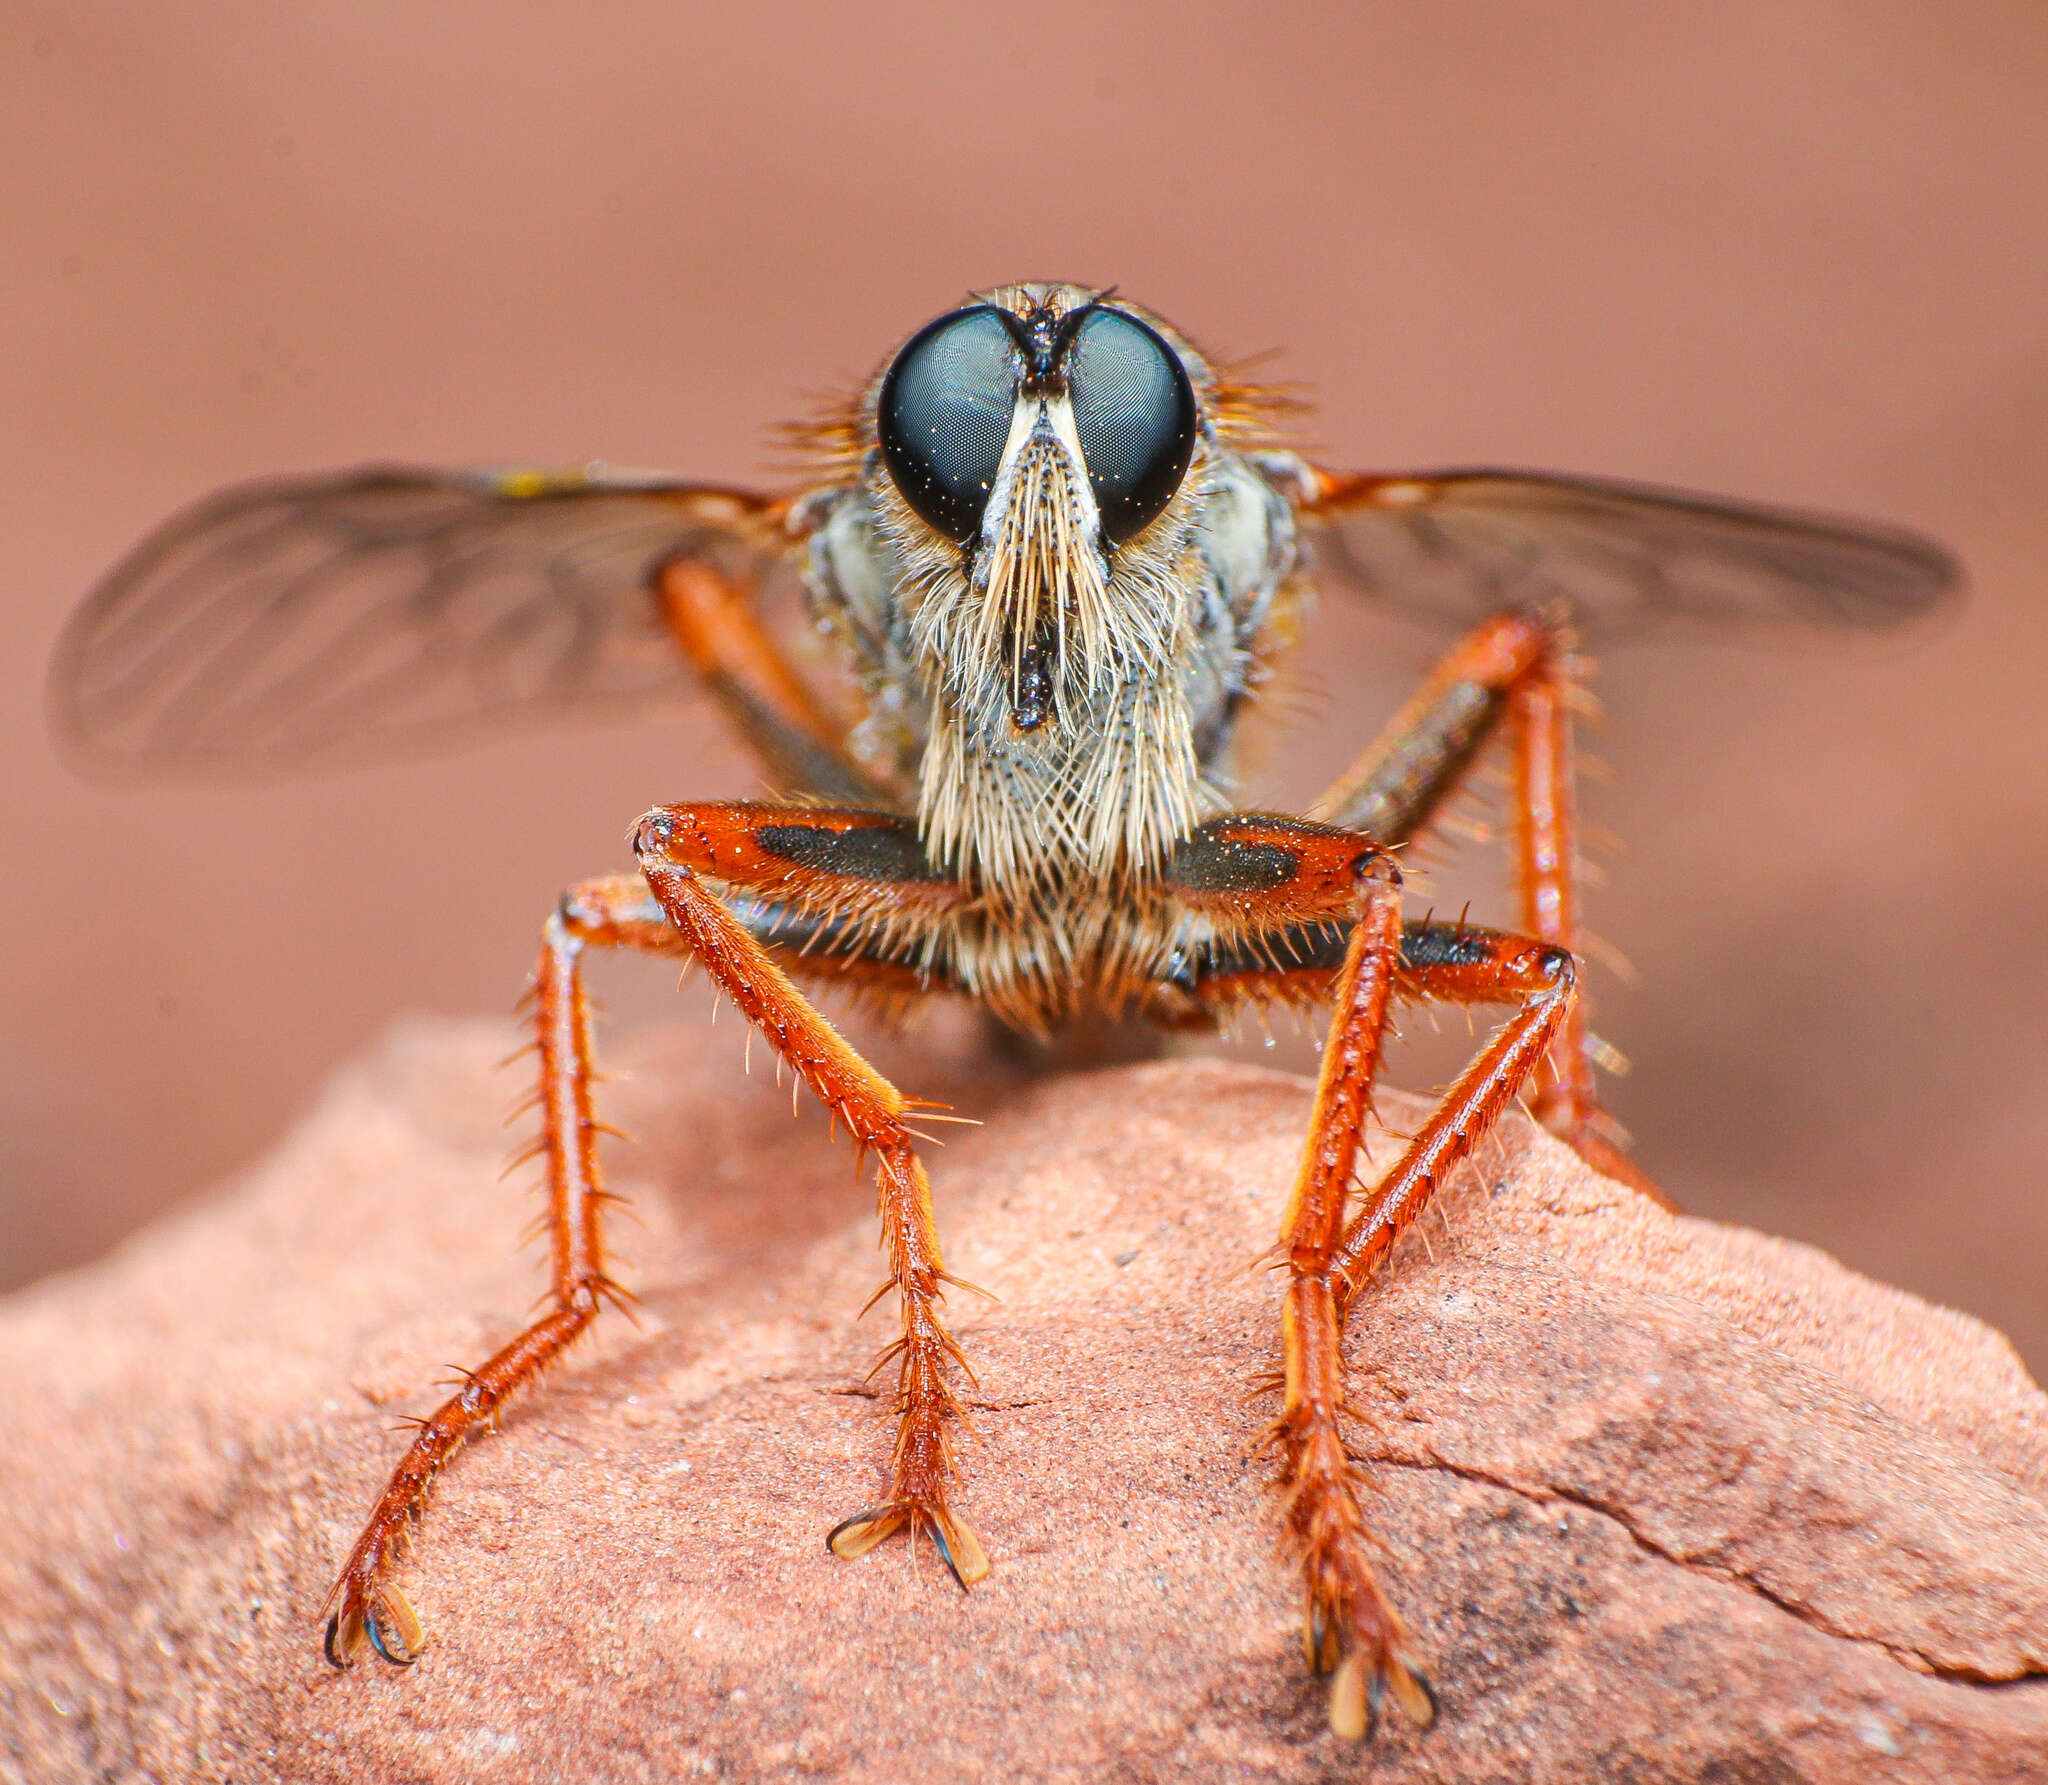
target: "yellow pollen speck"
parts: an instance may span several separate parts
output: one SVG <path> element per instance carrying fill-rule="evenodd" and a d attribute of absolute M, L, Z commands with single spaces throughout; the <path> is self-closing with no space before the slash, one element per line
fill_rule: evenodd
<path fill-rule="evenodd" d="M 1433 498 L 1430 485 L 1413 481 L 1393 481 L 1382 485 L 1375 493 L 1375 499 L 1383 506 L 1414 506 L 1426 503 Z"/>

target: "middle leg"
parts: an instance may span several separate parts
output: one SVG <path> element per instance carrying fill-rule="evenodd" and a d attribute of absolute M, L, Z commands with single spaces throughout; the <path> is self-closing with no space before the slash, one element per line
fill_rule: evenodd
<path fill-rule="evenodd" d="M 591 946 L 667 951 L 675 939 L 640 883 L 614 878 L 583 883 L 567 892 L 545 926 L 531 994 L 540 1067 L 536 1101 L 542 1129 L 529 1154 L 547 1161 L 550 1307 L 478 1368 L 462 1372 L 461 1390 L 417 1424 L 416 1436 L 381 1492 L 330 1593 L 326 1655 L 338 1667 L 348 1667 L 367 1645 L 392 1664 L 409 1665 L 425 1643 L 424 1625 L 394 1578 L 438 1476 L 472 1436 L 495 1427 L 504 1408 L 591 1327 L 603 1299 L 621 1294 L 607 1273 L 601 1211 L 613 1198 L 604 1188 L 597 1149 L 589 1007 L 582 974 L 582 957 Z"/>

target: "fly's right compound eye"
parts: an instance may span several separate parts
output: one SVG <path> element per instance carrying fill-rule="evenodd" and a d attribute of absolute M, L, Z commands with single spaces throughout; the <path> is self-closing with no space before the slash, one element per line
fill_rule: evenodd
<path fill-rule="evenodd" d="M 1154 330 L 1123 312 L 1095 308 L 1081 320 L 1069 357 L 1068 372 L 1076 426 L 1106 538 L 1124 545 L 1151 524 L 1174 498 L 1191 464 L 1199 427 L 1194 391 L 1179 359 Z"/>
<path fill-rule="evenodd" d="M 878 433 L 884 460 L 896 486 L 910 505 L 934 530 L 963 543 L 978 532 L 1010 428 L 1020 370 L 1012 334 L 994 309 L 983 305 L 945 315 L 919 332 L 900 353 L 883 382 L 878 409 Z"/>

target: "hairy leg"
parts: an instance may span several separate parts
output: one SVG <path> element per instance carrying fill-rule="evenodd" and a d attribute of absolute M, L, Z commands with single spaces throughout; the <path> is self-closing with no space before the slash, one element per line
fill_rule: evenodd
<path fill-rule="evenodd" d="M 1506 727 L 1514 762 L 1515 857 L 1521 928 L 1532 938 L 1578 953 L 1581 937 L 1570 663 L 1559 626 L 1540 610 L 1517 609 L 1494 616 L 1459 643 L 1365 753 L 1315 804 L 1314 814 L 1396 847 L 1426 833 L 1490 739 Z M 1600 1107 L 1583 1007 L 1574 1001 L 1533 1080 L 1532 1113 L 1597 1168 L 1670 1205 L 1663 1192 L 1623 1154 L 1621 1132 Z"/>
<path fill-rule="evenodd" d="M 1581 944 L 1572 691 L 1564 655 L 1555 649 L 1515 687 L 1511 703 L 1517 822 L 1517 863 L 1522 929 L 1531 936 L 1578 953 Z M 1574 1000 L 1533 1076 L 1532 1114 L 1601 1173 L 1630 1185 L 1667 1208 L 1674 1206 L 1666 1192 L 1625 1154 L 1626 1135 L 1600 1105 L 1583 1002 Z"/>
<path fill-rule="evenodd" d="M 1374 1574 L 1369 1536 L 1340 1422 L 1346 1404 L 1341 1341 L 1342 1320 L 1331 1266 L 1345 1217 L 1355 1159 L 1367 1121 L 1400 956 L 1400 880 L 1389 859 L 1378 855 L 1361 862 L 1358 915 L 1332 989 L 1333 1013 L 1303 1159 L 1280 1233 L 1289 1277 L 1282 1313 L 1283 1407 L 1272 1433 L 1280 1454 L 1285 1527 L 1300 1560 L 1304 1594 L 1304 1646 L 1315 1671 L 1333 1674 L 1328 1715 L 1335 1734 L 1354 1740 L 1365 1736 L 1388 1688 L 1422 1722 L 1434 1715 L 1426 1680 L 1408 1650 L 1406 1633 Z"/>
<path fill-rule="evenodd" d="M 551 1268 L 549 1311 L 464 1379 L 461 1390 L 426 1419 L 377 1502 L 330 1595 L 329 1658 L 345 1666 L 367 1645 L 391 1662 L 409 1662 L 425 1638 L 419 1619 L 392 1578 L 436 1477 L 458 1449 L 588 1329 L 614 1286 L 605 1271 L 601 1216 L 606 1201 L 598 1155 L 589 1013 L 580 962 L 588 946 L 630 947 L 698 958 L 720 990 L 758 1024 L 866 1148 L 878 1152 L 885 1228 L 904 1311 L 896 1491 L 874 1523 L 917 1524 L 934 1532 L 963 1581 L 987 1572 L 978 1543 L 944 1505 L 947 1429 L 954 1407 L 945 1372 L 959 1357 L 936 1308 L 943 1276 L 923 1169 L 910 1145 L 903 1098 L 865 1064 L 800 996 L 760 943 L 694 875 L 691 862 L 728 884 L 762 891 L 799 919 L 839 911 L 836 952 L 851 956 L 844 973 L 878 975 L 900 994 L 908 973 L 889 953 L 920 917 L 964 895 L 927 865 L 908 821 L 874 812 L 736 803 L 663 809 L 640 824 L 644 877 L 597 880 L 572 889 L 545 926 L 534 990 L 543 1130 L 534 1152 L 546 1161 Z"/>
<path fill-rule="evenodd" d="M 1365 836 L 1242 813 L 1205 825 L 1175 857 L 1176 892 L 1221 932 L 1202 969 L 1177 991 L 1215 1009 L 1252 998 L 1327 997 L 1332 1013 L 1310 1128 L 1280 1239 L 1289 1279 L 1282 1311 L 1284 1408 L 1273 1429 L 1288 1540 L 1300 1559 L 1304 1590 L 1304 1642 L 1312 1667 L 1331 1674 L 1330 1719 L 1334 1732 L 1355 1740 L 1369 1732 L 1389 1692 L 1416 1721 L 1432 1720 L 1435 1700 L 1372 1567 L 1372 1542 L 1340 1424 L 1346 1408 L 1341 1344 L 1344 1312 L 1369 1268 L 1528 1081 L 1573 1004 L 1577 976 L 1570 952 L 1546 942 L 1457 926 L 1403 925 L 1398 874 L 1389 856 Z M 1442 1101 L 1362 1213 L 1345 1218 L 1392 1001 L 1398 995 L 1519 1004 Z M 1327 955 L 1341 937 L 1342 951 L 1333 968 Z"/>
<path fill-rule="evenodd" d="M 590 945 L 672 951 L 677 938 L 639 880 L 615 878 L 584 883 L 568 892 L 544 927 L 533 990 L 542 1131 L 535 1149 L 547 1164 L 550 1307 L 545 1314 L 463 1379 L 460 1391 L 418 1424 L 417 1434 L 374 1507 L 328 1598 L 327 1656 L 339 1667 L 354 1661 L 366 1643 L 387 1661 L 408 1665 L 425 1641 L 421 1621 L 392 1578 L 440 1470 L 478 1429 L 494 1427 L 508 1398 L 532 1381 L 593 1323 L 601 1300 L 619 1293 L 606 1272 L 601 1217 L 606 1201 L 597 1150 L 598 1122 L 593 1111 L 590 1017 L 581 971 L 581 954 Z"/>
<path fill-rule="evenodd" d="M 806 1000 L 750 929 L 704 883 L 704 874 L 797 902 L 830 918 L 863 914 L 843 940 L 847 952 L 915 931 L 918 916 L 966 899 L 966 890 L 929 865 L 909 821 L 872 813 L 731 804 L 656 808 L 637 825 L 633 843 L 648 886 L 686 947 L 751 1024 L 761 1031 L 862 1149 L 876 1156 L 880 1214 L 902 1331 L 880 1361 L 898 1364 L 896 1440 L 886 1500 L 843 1521 L 828 1536 L 839 1556 L 857 1558 L 900 1529 L 928 1531 L 962 1586 L 983 1578 L 989 1563 L 973 1531 L 947 1506 L 952 1428 L 959 1412 L 950 1374 L 965 1364 L 939 1310 L 947 1283 L 926 1174 L 913 1143 L 907 1099 L 853 1050 Z"/>
<path fill-rule="evenodd" d="M 761 625 L 746 589 L 700 559 L 680 558 L 663 567 L 655 586 L 665 618 L 684 655 L 784 792 L 806 792 L 858 806 L 892 803 L 892 792 L 854 763 L 842 729 L 833 722 Z"/>

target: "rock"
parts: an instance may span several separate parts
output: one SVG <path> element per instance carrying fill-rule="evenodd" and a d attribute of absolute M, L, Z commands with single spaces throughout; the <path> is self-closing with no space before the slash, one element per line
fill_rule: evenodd
<path fill-rule="evenodd" d="M 391 1423 L 517 1327 L 537 1285 L 519 1197 L 499 1184 L 502 1029 L 410 1028 L 340 1080 L 293 1137 L 220 1197 L 0 1309 L 0 1414 L 12 1439 L 0 1487 L 0 1778 L 509 1781 L 821 1776 L 849 1779 L 2036 1780 L 2048 1777 L 2048 1404 L 1995 1332 L 1855 1276 L 1808 1248 L 1658 1212 L 1517 1119 L 1403 1247 L 1353 1320 L 1349 1346 L 1391 1588 L 1431 1665 L 1443 1713 L 1428 1733 L 1392 1721 L 1362 1750 L 1337 1743 L 1305 1667 L 1255 1437 L 1270 1412 L 1245 1387 L 1275 1361 L 1277 1281 L 1257 1261 L 1272 1241 L 1310 1099 L 1303 1080 L 1193 1059 L 1029 1082 L 985 1059 L 950 1084 L 895 1061 L 908 1086 L 988 1119 L 933 1156 L 950 1266 L 998 1299 L 954 1296 L 953 1315 L 979 1381 L 959 1503 L 989 1546 L 995 1573 L 963 1596 L 925 1545 L 837 1563 L 823 1533 L 877 1490 L 889 1435 L 862 1378 L 889 1322 L 854 1318 L 879 1277 L 869 1191 L 813 1110 L 794 1124 L 762 1061 L 743 1079 L 730 1029 L 660 1031 L 613 1050 L 638 1070 L 606 1108 L 642 1138 L 613 1162 L 644 1223 L 616 1229 L 642 1324 L 607 1317 L 593 1343 L 449 1472 L 404 1579 L 432 1640 L 414 1669 L 326 1667 L 319 1607 L 356 1524 L 403 1444 Z"/>

